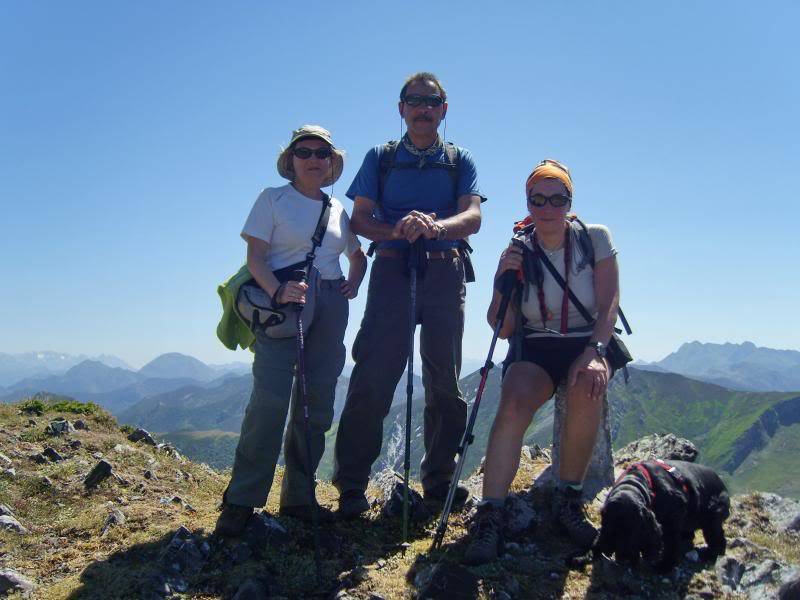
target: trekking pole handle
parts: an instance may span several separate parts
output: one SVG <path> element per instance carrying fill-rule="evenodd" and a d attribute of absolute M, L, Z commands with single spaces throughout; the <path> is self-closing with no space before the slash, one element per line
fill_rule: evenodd
<path fill-rule="evenodd" d="M 497 314 L 497 321 L 501 321 L 504 320 L 511 297 L 517 278 L 517 271 L 505 271 L 495 283 L 495 287 L 501 295 L 501 299 Z"/>
<path fill-rule="evenodd" d="M 291 281 L 299 282 L 303 283 L 307 281 L 307 275 L 304 269 L 298 269 L 293 271 L 291 277 Z M 296 311 L 299 312 L 303 309 L 304 304 L 297 302 L 299 303 L 293 303 Z"/>

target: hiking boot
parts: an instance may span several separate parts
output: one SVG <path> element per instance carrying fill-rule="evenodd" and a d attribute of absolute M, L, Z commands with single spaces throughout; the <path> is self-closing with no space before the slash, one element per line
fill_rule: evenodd
<path fill-rule="evenodd" d="M 450 483 L 442 483 L 435 487 L 428 490 L 424 491 L 424 500 L 430 502 L 443 503 L 446 501 L 450 486 Z M 465 486 L 458 484 L 454 494 L 452 509 L 457 509 L 464 506 L 469 497 L 469 491 Z"/>
<path fill-rule="evenodd" d="M 279 508 L 279 516 L 284 517 L 290 517 L 308 523 L 313 523 L 313 512 L 310 505 L 297 505 L 293 506 L 287 506 Z M 330 510 L 317 504 L 316 508 L 317 518 L 317 522 L 322 524 L 335 522 L 335 514 Z"/>
<path fill-rule="evenodd" d="M 341 494 L 339 500 L 339 507 L 336 513 L 337 517 L 344 520 L 350 520 L 358 517 L 370 508 L 369 503 L 363 491 L 359 490 L 348 490 Z"/>
<path fill-rule="evenodd" d="M 215 534 L 221 537 L 235 537 L 241 535 L 254 511 L 253 507 L 224 503 L 222 511 L 217 521 L 214 531 Z"/>
<path fill-rule="evenodd" d="M 463 562 L 468 565 L 478 565 L 490 562 L 496 559 L 502 551 L 503 545 L 503 510 L 488 504 L 480 504 L 469 531 L 470 541 L 464 555 Z"/>
<path fill-rule="evenodd" d="M 585 512 L 581 491 L 570 488 L 562 490 L 555 490 L 554 495 L 553 510 L 557 521 L 566 531 L 571 539 L 579 548 L 588 550 L 592 547 L 598 535 L 598 531 L 589 520 Z"/>

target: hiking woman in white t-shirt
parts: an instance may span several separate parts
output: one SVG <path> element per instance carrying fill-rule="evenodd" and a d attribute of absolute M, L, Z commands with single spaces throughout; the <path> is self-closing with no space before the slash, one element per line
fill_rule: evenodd
<path fill-rule="evenodd" d="M 223 536 L 233 536 L 242 533 L 255 507 L 264 506 L 272 483 L 283 437 L 286 417 L 290 411 L 283 448 L 285 464 L 279 514 L 310 521 L 314 510 L 311 501 L 302 399 L 292 394 L 297 343 L 297 338 L 270 338 L 258 330 L 254 349 L 253 389 L 243 422 L 231 478 L 223 499 L 223 509 L 214 531 Z M 278 157 L 277 172 L 292 183 L 283 186 L 265 189 L 256 200 L 241 233 L 247 244 L 247 265 L 255 280 L 278 304 L 305 303 L 308 284 L 295 281 L 280 282 L 272 272 L 303 262 L 312 247 L 312 239 L 322 212 L 324 193 L 321 188 L 333 184 L 342 173 L 344 155 L 334 145 L 329 132 L 320 126 L 306 125 L 294 131 L 289 145 Z M 331 426 L 336 382 L 344 366 L 345 350 L 343 339 L 348 318 L 348 301 L 356 296 L 366 269 L 366 258 L 355 235 L 350 230 L 348 217 L 338 199 L 330 198 L 329 218 L 322 243 L 316 250 L 314 265 L 322 277 L 312 322 L 304 337 L 304 363 L 308 394 L 312 474 L 324 453 L 325 433 Z M 338 261 L 342 253 L 349 261 L 348 276 L 344 277 Z M 317 515 L 321 521 L 330 520 L 331 512 L 317 506 Z"/>
<path fill-rule="evenodd" d="M 545 160 L 532 171 L 526 183 L 529 216 L 524 223 L 532 224 L 534 233 L 525 237 L 528 260 L 538 261 L 541 267 L 536 283 L 525 280 L 522 295 L 510 303 L 500 335 L 504 339 L 519 334 L 519 354 L 509 366 L 503 380 L 500 404 L 491 430 L 484 466 L 483 501 L 477 514 L 477 524 L 464 558 L 468 563 L 478 564 L 494 559 L 501 544 L 502 507 L 518 468 L 523 437 L 536 412 L 554 393 L 559 384 L 567 385 L 566 416 L 561 443 L 559 482 L 554 504 L 557 519 L 577 545 L 588 549 L 598 533 L 585 516 L 581 503 L 582 483 L 590 460 L 599 426 L 606 387 L 613 373 L 605 354 L 617 316 L 619 293 L 616 253 L 608 229 L 601 225 L 587 225 L 586 229 L 594 252 L 594 264 L 568 216 L 572 203 L 573 184 L 568 168 L 556 161 Z M 501 255 L 496 280 L 507 271 L 525 272 L 522 249 L 512 243 Z M 542 256 L 546 257 L 595 321 L 589 323 L 568 298 L 562 287 L 544 265 Z M 494 326 L 501 295 L 495 291 L 488 313 L 489 324 Z"/>

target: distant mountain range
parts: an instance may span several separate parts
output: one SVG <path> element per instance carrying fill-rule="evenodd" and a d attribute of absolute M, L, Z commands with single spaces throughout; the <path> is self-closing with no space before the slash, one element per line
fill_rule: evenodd
<path fill-rule="evenodd" d="M 70 367 L 63 373 L 45 376 L 30 376 L 0 390 L 0 400 L 12 402 L 42 391 L 63 394 L 98 403 L 117 415 L 122 410 L 147 397 L 173 390 L 187 385 L 206 386 L 217 380 L 221 382 L 227 377 L 249 371 L 250 366 L 243 363 L 233 363 L 213 367 L 205 364 L 193 357 L 176 353 L 169 353 L 158 357 L 137 371 L 126 368 L 110 366 L 103 362 L 86 359 Z"/>
<path fill-rule="evenodd" d="M 8 386 L 27 378 L 34 378 L 62 374 L 71 368 L 86 360 L 98 361 L 112 368 L 121 368 L 131 370 L 131 367 L 118 357 L 109 355 L 100 355 L 92 357 L 84 355 L 73 355 L 50 351 L 40 351 L 15 354 L 0 353 L 0 386 Z"/>
<path fill-rule="evenodd" d="M 751 341 L 740 344 L 725 343 L 723 344 L 694 342 L 685 343 L 676 351 L 659 361 L 652 363 L 636 363 L 638 368 L 648 370 L 661 370 L 677 373 L 733 389 L 745 391 L 800 391 L 800 352 L 793 350 L 779 350 L 755 346 Z"/>

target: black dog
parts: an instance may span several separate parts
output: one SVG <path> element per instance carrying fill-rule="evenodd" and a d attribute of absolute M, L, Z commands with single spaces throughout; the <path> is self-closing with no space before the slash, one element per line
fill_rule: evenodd
<path fill-rule="evenodd" d="M 730 513 L 730 501 L 725 484 L 713 469 L 700 465 L 678 460 L 672 461 L 647 461 L 632 465 L 615 483 L 601 511 L 601 532 L 594 549 L 610 557 L 615 553 L 617 561 L 637 565 L 640 557 L 655 564 L 659 572 L 667 572 L 677 565 L 683 552 L 693 545 L 694 534 L 697 529 L 702 529 L 707 547 L 701 551 L 701 560 L 709 560 L 725 553 L 726 543 L 722 526 Z"/>

